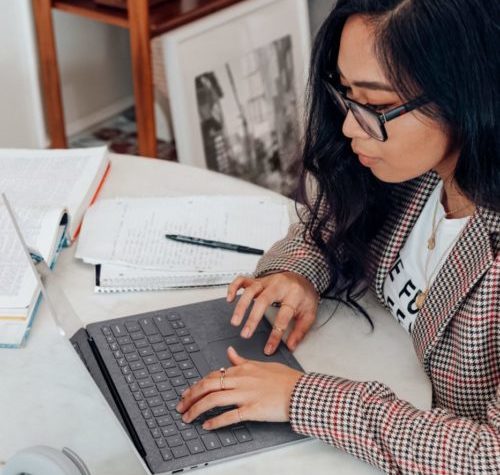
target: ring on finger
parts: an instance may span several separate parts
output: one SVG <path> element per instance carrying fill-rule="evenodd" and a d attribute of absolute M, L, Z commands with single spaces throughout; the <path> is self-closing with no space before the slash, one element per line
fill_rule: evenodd
<path fill-rule="evenodd" d="M 219 371 L 220 373 L 220 388 L 221 390 L 225 390 L 224 378 L 225 378 L 226 373 L 226 369 L 223 367 L 221 367 Z"/>
<path fill-rule="evenodd" d="M 281 334 L 285 332 L 285 328 L 283 328 L 275 324 L 274 326 L 273 324 L 273 330 L 278 333 Z"/>

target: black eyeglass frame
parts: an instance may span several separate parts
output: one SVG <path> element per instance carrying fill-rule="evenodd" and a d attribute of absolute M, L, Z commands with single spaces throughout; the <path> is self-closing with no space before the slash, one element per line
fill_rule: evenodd
<path fill-rule="evenodd" d="M 323 79 L 323 82 L 333 101 L 338 107 L 336 94 L 340 97 L 347 112 L 345 112 L 339 107 L 346 116 L 350 109 L 356 120 L 362 129 L 371 137 L 379 141 L 384 142 L 389 138 L 385 127 L 385 123 L 414 110 L 429 102 L 424 96 L 416 98 L 406 103 L 391 109 L 383 113 L 379 113 L 368 106 L 346 97 L 345 93 L 337 88 L 333 83 L 333 75 L 328 75 L 328 79 Z M 381 137 L 374 136 L 370 131 L 366 130 L 362 123 L 360 122 L 351 108 L 351 104 L 357 106 L 376 118 L 381 132 Z"/>

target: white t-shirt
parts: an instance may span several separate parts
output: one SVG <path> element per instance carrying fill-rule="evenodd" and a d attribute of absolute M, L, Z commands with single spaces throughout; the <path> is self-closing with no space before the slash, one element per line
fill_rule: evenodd
<path fill-rule="evenodd" d="M 416 223 L 398 256 L 397 260 L 389 271 L 385 279 L 383 291 L 385 302 L 394 316 L 410 334 L 419 311 L 415 302 L 416 298 L 426 287 L 431 285 L 454 246 L 455 242 L 470 218 L 449 219 L 445 218 L 445 210 L 440 200 L 443 183 L 440 181 L 425 205 Z M 436 234 L 436 241 L 434 250 L 428 251 L 427 242 L 432 233 L 432 222 L 437 205 L 435 225 L 439 222 Z M 426 262 L 428 258 L 427 275 L 425 275 Z"/>

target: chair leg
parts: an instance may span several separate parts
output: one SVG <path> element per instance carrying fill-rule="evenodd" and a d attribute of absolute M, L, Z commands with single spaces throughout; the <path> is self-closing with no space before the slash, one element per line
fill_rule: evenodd
<path fill-rule="evenodd" d="M 32 0 L 38 48 L 41 76 L 46 124 L 50 139 L 50 146 L 53 148 L 67 148 L 67 143 L 59 74 L 51 8 L 52 0 Z"/>
<path fill-rule="evenodd" d="M 129 29 L 132 60 L 132 69 L 134 88 L 136 116 L 138 132 L 139 148 L 139 152 L 141 156 L 150 157 L 156 157 L 156 132 L 154 116 L 154 99 L 152 71 L 149 26 L 149 13 L 148 0 L 128 0 L 128 7 Z"/>

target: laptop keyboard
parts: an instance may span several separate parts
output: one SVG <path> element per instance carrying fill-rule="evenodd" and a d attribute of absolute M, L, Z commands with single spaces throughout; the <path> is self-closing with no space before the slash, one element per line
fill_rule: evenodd
<path fill-rule="evenodd" d="M 205 431 L 202 426 L 204 420 L 226 411 L 229 407 L 215 409 L 207 412 L 201 417 L 189 424 L 184 423 L 175 408 L 183 391 L 202 378 L 198 368 L 206 365 L 199 348 L 178 314 L 165 315 L 161 314 L 120 323 L 114 323 L 100 327 L 130 390 L 164 460 L 167 461 L 221 448 L 250 441 L 252 437 L 246 426 L 239 425 L 213 431 Z"/>

